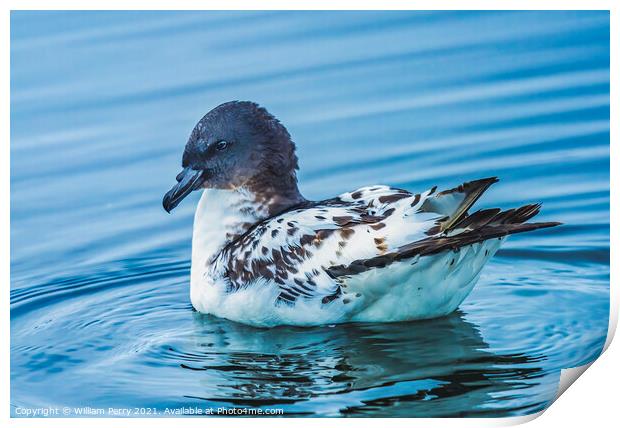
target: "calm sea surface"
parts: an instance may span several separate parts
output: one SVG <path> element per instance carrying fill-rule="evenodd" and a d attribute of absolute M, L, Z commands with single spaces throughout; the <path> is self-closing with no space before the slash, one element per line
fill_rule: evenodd
<path fill-rule="evenodd" d="M 40 406 L 177 408 L 181 406 L 282 408 L 287 415 L 350 416 L 501 416 L 526 414 L 543 409 L 555 395 L 560 369 L 588 363 L 599 355 L 607 333 L 609 294 L 609 14 L 605 12 L 398 12 L 294 13 L 272 12 L 165 13 L 145 12 L 53 13 L 12 12 L 11 22 L 11 408 Z M 189 266 L 193 210 L 199 195 L 195 193 L 169 216 L 161 207 L 161 199 L 178 174 L 182 149 L 195 122 L 212 107 L 231 99 L 254 100 L 267 107 L 286 124 L 298 146 L 301 191 L 310 199 L 325 198 L 363 185 L 381 183 L 418 191 L 437 185 L 451 187 L 468 180 L 497 174 L 502 180 L 489 191 L 481 206 L 509 207 L 530 202 L 544 202 L 540 220 L 565 222 L 563 227 L 513 237 L 484 270 L 478 285 L 456 314 L 442 319 L 414 323 L 341 325 L 307 328 L 257 329 L 193 312 L 189 300 Z"/>

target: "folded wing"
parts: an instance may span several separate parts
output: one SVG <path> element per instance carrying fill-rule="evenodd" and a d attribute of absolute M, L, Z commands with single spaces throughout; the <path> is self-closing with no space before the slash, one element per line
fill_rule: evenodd
<path fill-rule="evenodd" d="M 468 216 L 469 207 L 498 179 L 493 177 L 465 183 L 453 189 L 437 192 L 435 187 L 421 194 L 413 194 L 405 190 L 383 186 L 369 186 L 323 201 L 306 203 L 259 223 L 224 249 L 214 264 L 214 269 L 219 270 L 231 290 L 265 283 L 279 287 L 279 301 L 292 304 L 298 299 L 320 299 L 326 304 L 341 294 L 339 277 L 386 265 L 408 257 L 430 254 L 500 236 L 555 225 L 556 223 L 522 224 L 538 212 L 539 205 L 530 205 L 509 211 L 483 210 Z"/>

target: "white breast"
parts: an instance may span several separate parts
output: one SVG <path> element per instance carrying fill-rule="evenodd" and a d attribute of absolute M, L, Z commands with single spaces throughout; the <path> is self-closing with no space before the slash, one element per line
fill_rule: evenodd
<path fill-rule="evenodd" d="M 194 220 L 192 244 L 191 277 L 191 287 L 204 285 L 211 261 L 228 242 L 227 237 L 241 233 L 247 229 L 247 225 L 255 223 L 262 214 L 245 193 L 238 191 L 207 189 L 203 193 L 197 207 Z"/>

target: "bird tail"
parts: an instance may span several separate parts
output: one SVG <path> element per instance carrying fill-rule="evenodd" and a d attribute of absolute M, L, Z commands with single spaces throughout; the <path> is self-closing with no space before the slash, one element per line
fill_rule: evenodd
<path fill-rule="evenodd" d="M 419 256 L 427 256 L 450 250 L 456 251 L 465 246 L 513 234 L 525 232 L 562 225 L 558 222 L 525 223 L 539 213 L 541 204 L 529 204 L 518 208 L 502 211 L 498 208 L 480 210 L 468 216 L 465 210 L 444 224 L 448 225 L 442 232 L 424 239 L 404 245 L 386 254 L 366 259 L 355 260 L 351 264 L 334 266 L 328 269 L 328 274 L 334 278 L 361 273 L 373 268 L 382 268 L 395 262 Z M 471 198 L 479 198 L 480 194 L 472 192 L 471 195 L 463 205 L 472 205 Z M 486 189 L 482 184 L 478 189 Z"/>

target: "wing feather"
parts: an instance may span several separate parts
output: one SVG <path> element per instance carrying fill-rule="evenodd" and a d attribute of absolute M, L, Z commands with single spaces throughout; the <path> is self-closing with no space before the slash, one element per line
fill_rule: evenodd
<path fill-rule="evenodd" d="M 341 295 L 341 276 L 352 275 L 372 268 L 385 266 L 397 260 L 431 254 L 497 237 L 556 225 L 558 223 L 523 223 L 538 213 L 540 205 L 535 204 L 505 211 L 497 209 L 481 210 L 467 216 L 468 209 L 497 179 L 492 177 L 465 183 L 453 189 L 437 192 L 435 187 L 420 194 L 413 194 L 405 190 L 384 186 L 368 186 L 321 202 L 309 202 L 261 222 L 223 249 L 212 266 L 227 280 L 231 291 L 265 281 L 280 288 L 279 301 L 292 303 L 299 299 L 321 299 L 325 304 Z"/>
<path fill-rule="evenodd" d="M 222 251 L 214 263 L 215 269 L 220 270 L 227 280 L 231 290 L 249 286 L 258 281 L 265 279 L 276 284 L 281 290 L 280 299 L 286 302 L 293 302 L 299 298 L 319 298 L 329 300 L 339 296 L 341 285 L 326 273 L 330 267 L 364 258 L 380 255 L 406 242 L 408 237 L 422 238 L 441 216 L 435 213 L 416 213 L 422 203 L 435 189 L 416 196 L 404 190 L 382 186 L 370 186 L 343 194 L 336 198 L 304 205 L 261 222 Z"/>

